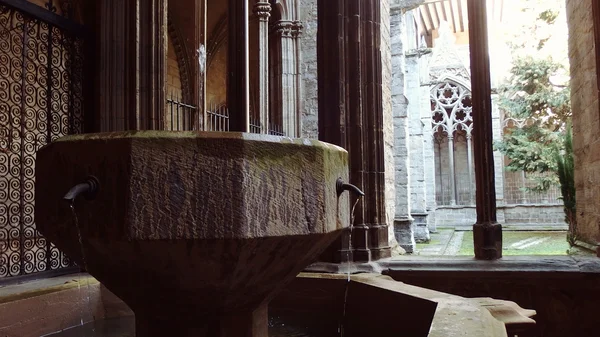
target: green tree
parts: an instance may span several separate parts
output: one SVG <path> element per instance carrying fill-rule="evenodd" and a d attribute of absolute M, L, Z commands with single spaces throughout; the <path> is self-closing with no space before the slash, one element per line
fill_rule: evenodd
<path fill-rule="evenodd" d="M 502 141 L 496 143 L 496 148 L 504 154 L 510 161 L 505 168 L 510 171 L 523 171 L 527 173 L 546 173 L 535 176 L 536 184 L 531 190 L 542 193 L 552 186 L 559 185 L 561 190 L 565 219 L 569 226 L 568 242 L 573 246 L 576 240 L 576 226 L 574 170 L 572 139 L 570 92 L 569 83 L 557 83 L 552 81 L 553 77 L 564 71 L 564 67 L 551 59 L 537 59 L 529 56 L 514 60 L 510 78 L 499 90 L 499 105 L 508 118 L 524 121 L 524 126 L 506 130 Z"/>
<path fill-rule="evenodd" d="M 563 138 L 566 127 L 571 118 L 570 91 L 568 83 L 553 83 L 552 78 L 564 70 L 562 66 L 551 59 L 536 59 L 532 57 L 526 57 L 515 60 L 509 79 L 499 90 L 499 103 L 507 118 L 512 118 L 525 122 L 523 127 L 506 130 L 502 141 L 496 144 L 496 148 L 511 160 L 505 169 L 512 171 L 524 171 L 528 173 L 557 173 L 556 152 L 562 150 L 554 145 Z M 537 175 L 537 183 L 533 190 L 538 191 L 543 191 L 560 182 L 556 174 Z"/>
<path fill-rule="evenodd" d="M 574 157 L 572 141 L 572 128 L 569 122 L 566 128 L 562 142 L 562 149 L 557 144 L 557 148 L 555 152 L 555 161 L 557 165 L 556 171 L 560 184 L 565 216 L 565 220 L 569 225 L 569 232 L 567 240 L 571 246 L 575 245 L 577 238 L 576 198 L 576 191 L 574 179 Z"/>

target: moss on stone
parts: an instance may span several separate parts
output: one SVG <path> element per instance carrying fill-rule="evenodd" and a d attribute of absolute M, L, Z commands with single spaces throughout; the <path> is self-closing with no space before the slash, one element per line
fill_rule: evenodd
<path fill-rule="evenodd" d="M 0 296 L 0 304 L 2 304 L 21 300 L 44 295 L 76 288 L 83 286 L 94 285 L 100 283 L 94 278 L 90 276 L 88 277 L 83 277 L 58 285 L 26 291 L 18 293 L 14 293 L 6 296 Z"/>

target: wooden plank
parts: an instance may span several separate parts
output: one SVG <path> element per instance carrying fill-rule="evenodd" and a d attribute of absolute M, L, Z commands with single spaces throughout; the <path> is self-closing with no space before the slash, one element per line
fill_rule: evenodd
<path fill-rule="evenodd" d="M 444 6 L 445 2 L 440 2 L 435 4 L 436 8 L 436 11 L 438 15 L 438 28 L 442 20 L 450 23 L 450 20 L 449 20 L 444 8 Z"/>
<path fill-rule="evenodd" d="M 425 23 L 421 14 L 421 10 L 419 7 L 415 13 L 414 19 L 414 23 L 406 23 L 408 24 L 412 24 L 416 23 L 418 32 L 417 43 L 417 47 L 420 40 L 420 36 L 426 35 L 427 31 L 425 27 Z"/>
<path fill-rule="evenodd" d="M 25 0 L 0 0 L 0 4 L 14 9 L 18 11 L 23 12 L 32 17 L 40 20 L 78 37 L 86 37 L 92 33 L 84 26 L 50 11 L 47 9 Z"/>
<path fill-rule="evenodd" d="M 462 15 L 461 16 L 462 21 L 461 23 L 463 31 L 468 31 L 469 27 L 469 19 L 467 6 L 467 2 L 471 0 L 459 0 L 460 2 L 460 7 Z"/>
<path fill-rule="evenodd" d="M 451 3 L 452 14 L 454 18 L 455 31 L 458 32 L 463 32 L 464 28 L 462 24 L 461 12 L 460 7 L 460 1 L 458 0 L 452 0 Z"/>
<path fill-rule="evenodd" d="M 421 17 L 426 28 L 427 32 L 429 32 L 434 29 L 433 28 L 432 18 L 431 17 L 428 6 L 425 5 L 425 6 L 420 7 Z"/>
<path fill-rule="evenodd" d="M 449 0 L 443 3 L 444 7 L 444 12 L 446 19 L 449 23 L 452 30 L 455 32 L 457 31 L 456 22 L 455 23 L 453 12 L 452 14 L 451 1 Z"/>
<path fill-rule="evenodd" d="M 438 10 L 437 5 L 439 4 L 435 3 L 430 5 L 429 6 L 432 18 L 432 22 L 434 27 L 434 29 L 438 29 L 440 25 L 440 23 L 443 18 L 443 14 L 439 11 Z"/>

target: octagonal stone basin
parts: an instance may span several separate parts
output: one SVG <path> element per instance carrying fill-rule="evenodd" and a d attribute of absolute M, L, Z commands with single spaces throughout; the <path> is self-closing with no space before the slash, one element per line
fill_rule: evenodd
<path fill-rule="evenodd" d="M 318 141 L 239 133 L 138 131 L 118 133 L 90 134 L 64 137 L 38 151 L 36 163 L 36 221 L 38 230 L 71 258 L 127 303 L 136 313 L 136 336 L 267 336 L 267 304 L 274 294 L 291 280 L 336 238 L 349 221 L 347 192 L 338 197 L 335 184 L 338 177 L 348 181 L 347 153 L 344 149 Z M 100 187 L 95 199 L 76 198 L 72 210 L 63 197 L 68 190 L 91 175 L 98 179 Z"/>

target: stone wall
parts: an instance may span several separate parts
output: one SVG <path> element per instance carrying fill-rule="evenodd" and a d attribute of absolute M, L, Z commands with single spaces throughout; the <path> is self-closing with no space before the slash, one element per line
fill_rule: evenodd
<path fill-rule="evenodd" d="M 566 230 L 565 216 L 562 205 L 517 205 L 515 206 L 506 206 L 498 208 L 504 213 L 504 224 L 508 225 L 515 224 L 524 224 L 533 226 L 546 225 L 554 225 L 563 226 Z"/>
<path fill-rule="evenodd" d="M 301 106 L 301 137 L 318 139 L 318 94 L 317 71 L 317 0 L 299 0 L 299 17 L 304 27 L 303 33 L 300 37 L 300 58 L 301 94 L 300 98 Z"/>
<path fill-rule="evenodd" d="M 394 229 L 395 238 L 403 249 L 410 253 L 414 251 L 416 244 L 414 238 L 414 226 L 410 211 L 410 164 L 408 133 L 408 101 L 405 95 L 405 78 L 406 68 L 405 55 L 407 44 L 405 32 L 407 28 L 405 15 L 400 8 L 393 8 L 391 12 L 390 21 L 392 75 L 391 84 L 392 113 L 394 132 L 394 154 L 395 194 Z"/>
<path fill-rule="evenodd" d="M 498 206 L 497 213 L 498 222 L 505 226 L 511 226 L 520 225 L 531 227 L 531 229 L 540 228 L 566 229 L 565 218 L 562 205 L 512 205 L 508 206 Z M 472 226 L 476 221 L 476 213 L 475 206 L 459 207 L 461 206 L 447 206 L 445 207 L 440 207 L 435 211 L 436 217 L 436 222 L 438 227 L 457 227 Z"/>
<path fill-rule="evenodd" d="M 167 99 L 172 97 L 176 99 L 181 100 L 182 95 L 182 91 L 180 75 L 179 66 L 177 57 L 173 43 L 172 39 L 170 37 L 168 40 L 167 63 L 167 72 L 166 87 Z"/>
<path fill-rule="evenodd" d="M 600 115 L 599 110 L 595 44 L 593 30 L 592 2 L 597 0 L 567 0 L 567 14 L 569 29 L 569 55 L 571 67 L 571 96 L 573 116 L 573 144 L 575 156 L 575 183 L 576 187 L 578 234 L 580 240 L 592 245 L 597 246 L 600 236 L 600 172 Z"/>
<path fill-rule="evenodd" d="M 394 173 L 395 169 L 394 154 L 394 129 L 392 113 L 392 62 L 391 45 L 390 22 L 390 11 L 389 0 L 381 0 L 381 24 L 380 28 L 381 40 L 382 66 L 382 77 L 383 121 L 384 152 L 385 170 L 385 190 L 386 212 L 386 221 L 389 228 L 388 234 L 389 238 L 389 243 L 395 241 L 393 226 L 395 211 L 395 178 Z"/>

